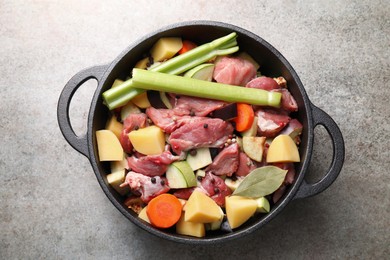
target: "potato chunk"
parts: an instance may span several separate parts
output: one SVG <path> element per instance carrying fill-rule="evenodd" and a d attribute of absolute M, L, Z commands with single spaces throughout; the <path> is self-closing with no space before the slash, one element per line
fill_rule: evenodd
<path fill-rule="evenodd" d="M 280 162 L 300 162 L 300 157 L 297 146 L 293 140 L 289 135 L 279 135 L 275 138 L 274 138 L 268 150 L 267 155 L 266 161 L 269 163 Z"/>
<path fill-rule="evenodd" d="M 178 222 L 176 224 L 176 231 L 178 234 L 194 236 L 195 237 L 204 237 L 205 235 L 205 227 L 203 223 L 190 222 L 185 220 L 184 213 L 182 213 L 182 215 Z"/>
<path fill-rule="evenodd" d="M 258 204 L 256 200 L 239 196 L 229 196 L 231 197 L 226 197 L 225 202 L 227 219 L 229 224 L 232 229 L 236 228 L 240 226 L 247 221 L 250 217 L 254 215 L 258 206 Z"/>
<path fill-rule="evenodd" d="M 107 175 L 107 180 L 108 182 L 119 194 L 124 195 L 130 192 L 129 186 L 127 185 L 123 187 L 120 186 L 125 180 L 126 173 L 124 168 L 122 169 L 111 173 Z"/>
<path fill-rule="evenodd" d="M 136 96 L 132 99 L 131 98 L 131 102 L 137 106 L 137 107 L 142 108 L 147 108 L 151 106 L 151 105 L 149 101 L 147 96 L 147 92 L 144 92 Z"/>
<path fill-rule="evenodd" d="M 128 135 L 131 142 L 135 150 L 143 154 L 148 155 L 155 155 L 160 154 L 164 151 L 165 145 L 165 136 L 163 131 L 159 127 L 155 126 L 148 126 L 150 127 L 143 128 L 136 130 L 131 131 Z"/>
<path fill-rule="evenodd" d="M 114 88 L 122 84 L 124 81 L 119 79 L 115 79 L 114 83 L 112 84 L 111 88 Z"/>
<path fill-rule="evenodd" d="M 96 131 L 96 136 L 98 148 L 99 160 L 102 161 L 119 161 L 123 160 L 123 149 L 117 137 L 112 131 L 104 129 L 105 130 L 100 130 Z"/>
<path fill-rule="evenodd" d="M 106 128 L 106 129 L 111 131 L 116 135 L 119 140 L 123 128 L 123 124 L 119 122 L 115 116 L 111 116 L 111 118 L 107 121 Z"/>
<path fill-rule="evenodd" d="M 125 153 L 123 155 L 123 159 L 120 161 L 114 161 L 110 162 L 110 165 L 111 173 L 116 172 L 122 170 L 123 170 L 128 167 L 127 157 Z"/>
<path fill-rule="evenodd" d="M 154 62 L 157 62 L 169 59 L 175 55 L 182 47 L 183 46 L 182 41 L 180 37 L 163 37 L 158 40 L 152 48 L 150 52 L 152 57 L 153 57 Z"/>
<path fill-rule="evenodd" d="M 186 204 L 185 209 L 185 221 L 195 222 L 200 223 L 210 223 L 216 221 L 220 219 L 221 215 L 220 207 L 209 197 L 205 194 L 199 191 L 194 191 L 191 195 Z"/>
<path fill-rule="evenodd" d="M 146 69 L 149 61 L 149 58 L 147 57 L 144 58 L 138 61 L 134 67 L 136 68 L 145 69 Z"/>

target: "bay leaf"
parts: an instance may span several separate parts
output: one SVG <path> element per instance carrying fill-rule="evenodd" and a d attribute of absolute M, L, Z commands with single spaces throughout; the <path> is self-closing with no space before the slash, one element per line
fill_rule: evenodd
<path fill-rule="evenodd" d="M 237 188 L 233 193 L 233 195 L 236 195 L 253 198 L 259 198 L 267 195 L 272 193 L 278 189 L 282 184 L 288 171 L 275 166 L 264 166 L 254 170 L 246 176 Z"/>

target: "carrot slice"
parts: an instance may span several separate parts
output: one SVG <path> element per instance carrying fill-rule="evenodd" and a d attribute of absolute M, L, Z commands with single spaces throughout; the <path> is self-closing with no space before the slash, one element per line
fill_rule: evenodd
<path fill-rule="evenodd" d="M 182 41 L 183 45 L 181 49 L 180 49 L 178 53 L 181 54 L 182 54 L 198 46 L 194 43 L 188 40 L 184 40 Z"/>
<path fill-rule="evenodd" d="M 240 132 L 242 132 L 248 130 L 251 126 L 254 120 L 254 112 L 252 106 L 248 104 L 242 103 L 237 103 L 237 116 L 235 120 L 236 126 L 236 130 Z"/>
<path fill-rule="evenodd" d="M 159 228 L 168 228 L 176 224 L 180 218 L 182 211 L 182 205 L 178 199 L 172 194 L 165 193 L 157 196 L 150 201 L 147 207 L 147 211 L 146 212 L 149 219 L 152 225 Z"/>

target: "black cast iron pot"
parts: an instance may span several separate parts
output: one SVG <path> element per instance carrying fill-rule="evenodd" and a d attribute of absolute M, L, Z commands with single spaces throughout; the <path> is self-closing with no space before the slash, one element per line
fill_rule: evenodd
<path fill-rule="evenodd" d="M 241 237 L 260 228 L 278 215 L 290 201 L 315 195 L 323 191 L 333 183 L 341 171 L 344 159 L 344 143 L 342 135 L 337 125 L 329 115 L 311 103 L 298 76 L 290 64 L 274 47 L 258 36 L 248 31 L 233 25 L 211 21 L 192 21 L 172 25 L 159 30 L 146 36 L 127 48 L 111 63 L 104 65 L 91 67 L 81 71 L 71 78 L 64 88 L 60 96 L 58 104 L 58 120 L 60 128 L 65 138 L 72 147 L 87 157 L 91 164 L 101 187 L 109 199 L 121 213 L 132 222 L 146 231 L 165 239 L 192 244 L 210 244 Z M 187 39 L 191 39 L 199 43 L 205 43 L 228 34 L 234 31 L 238 33 L 238 44 L 241 50 L 245 51 L 250 55 L 260 64 L 262 74 L 269 76 L 282 76 L 287 80 L 289 89 L 298 103 L 299 111 L 296 116 L 304 127 L 300 149 L 301 162 L 296 165 L 296 179 L 283 196 L 273 207 L 270 213 L 260 215 L 251 219 L 231 233 L 226 233 L 219 231 L 208 233 L 205 238 L 198 238 L 179 235 L 172 230 L 159 230 L 140 220 L 134 212 L 123 205 L 124 198 L 108 185 L 106 175 L 109 173 L 107 163 L 101 163 L 98 159 L 95 131 L 104 128 L 110 112 L 103 104 L 101 94 L 110 87 L 116 78 L 126 78 L 135 64 L 151 47 L 160 37 L 169 36 L 181 36 Z M 313 149 L 314 129 L 318 125 L 324 126 L 331 138 L 333 146 L 333 157 L 330 167 L 321 180 L 313 184 L 309 184 L 304 180 L 311 158 Z M 77 136 L 71 126 L 69 116 L 69 106 L 74 93 L 83 83 L 93 77 L 99 82 L 90 107 L 86 134 L 82 136 Z"/>

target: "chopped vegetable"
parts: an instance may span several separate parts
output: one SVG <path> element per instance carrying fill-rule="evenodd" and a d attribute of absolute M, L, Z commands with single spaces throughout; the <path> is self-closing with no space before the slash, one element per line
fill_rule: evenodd
<path fill-rule="evenodd" d="M 150 126 L 136 130 L 131 131 L 128 135 L 131 142 L 135 150 L 143 154 L 148 155 L 156 155 L 160 154 L 164 151 L 165 145 L 165 137 L 163 131 L 159 127 L 152 125 L 154 126 Z"/>
<path fill-rule="evenodd" d="M 129 168 L 128 167 L 127 157 L 125 153 L 123 155 L 123 159 L 119 161 L 111 161 L 110 164 L 110 169 L 112 173 L 115 172 L 125 169 Z"/>
<path fill-rule="evenodd" d="M 194 236 L 195 237 L 204 237 L 206 233 L 205 230 L 205 224 L 201 223 L 186 221 L 185 222 L 184 215 L 183 213 L 179 221 L 177 222 L 176 227 L 176 231 L 178 234 Z"/>
<path fill-rule="evenodd" d="M 111 118 L 107 121 L 105 130 L 106 129 L 112 131 L 117 137 L 119 140 L 123 128 L 123 124 L 119 122 L 115 116 L 111 116 Z"/>
<path fill-rule="evenodd" d="M 210 149 L 207 147 L 202 147 L 195 150 L 191 150 L 194 152 L 190 152 L 187 156 L 186 160 L 187 162 L 194 171 L 205 167 L 212 163 L 212 157 L 211 159 Z"/>
<path fill-rule="evenodd" d="M 185 221 L 195 222 L 200 223 L 210 223 L 219 220 L 221 216 L 220 207 L 216 204 L 214 200 L 213 200 L 204 193 L 200 191 L 195 190 L 191 195 L 186 204 L 185 211 Z"/>
<path fill-rule="evenodd" d="M 196 177 L 198 181 L 199 181 L 203 180 L 201 179 L 205 177 L 206 173 L 204 170 L 200 169 L 199 168 L 196 172 Z"/>
<path fill-rule="evenodd" d="M 182 41 L 180 37 L 163 37 L 158 40 L 154 45 L 150 51 L 151 56 L 155 62 L 164 61 L 164 60 L 172 58 L 182 47 L 183 46 Z"/>
<path fill-rule="evenodd" d="M 239 50 L 236 39 L 237 35 L 235 32 L 217 39 L 213 41 L 199 46 L 193 49 L 175 57 L 157 66 L 150 69 L 152 71 L 160 72 L 177 75 L 195 67 L 216 57 L 216 56 L 227 55 L 231 54 Z M 110 110 L 124 105 L 130 100 L 145 91 L 142 89 L 138 89 L 133 86 L 132 79 L 130 79 L 115 88 L 105 91 L 102 96 L 103 96 L 104 102 Z"/>
<path fill-rule="evenodd" d="M 242 102 L 257 105 L 261 105 L 279 107 L 281 99 L 281 94 L 277 92 L 269 92 L 264 90 L 230 85 L 194 79 L 162 73 L 143 70 L 134 68 L 133 71 L 133 86 L 150 90 L 155 90 L 206 98 L 220 100 L 230 102 Z"/>
<path fill-rule="evenodd" d="M 131 99 L 131 102 L 134 103 L 137 107 L 142 108 L 147 108 L 151 106 L 146 92 L 143 92 Z"/>
<path fill-rule="evenodd" d="M 183 40 L 182 43 L 182 47 L 179 51 L 179 52 L 177 53 L 182 54 L 197 47 L 197 46 L 194 42 L 187 40 Z"/>
<path fill-rule="evenodd" d="M 257 207 L 257 203 L 256 200 L 244 197 L 238 196 L 229 196 L 231 197 L 226 197 L 226 213 L 229 224 L 232 229 L 236 228 L 240 226 L 244 223 L 251 217 L 253 216 L 256 211 Z"/>
<path fill-rule="evenodd" d="M 274 138 L 268 150 L 266 159 L 267 163 L 284 162 L 300 162 L 300 157 L 297 145 L 295 143 L 292 138 L 288 135 L 278 135 L 278 136 Z"/>
<path fill-rule="evenodd" d="M 270 210 L 270 204 L 268 200 L 264 197 L 262 197 L 257 199 L 256 200 L 256 201 L 258 205 L 257 210 L 256 208 L 256 212 L 263 213 L 268 213 Z"/>
<path fill-rule="evenodd" d="M 175 189 L 188 188 L 187 182 L 183 174 L 178 168 L 171 164 L 171 165 L 168 166 L 166 173 L 166 177 L 170 188 Z M 196 181 L 195 184 L 196 186 Z"/>
<path fill-rule="evenodd" d="M 142 59 L 136 63 L 134 67 L 142 69 L 146 69 L 148 66 L 149 61 L 149 57 L 146 57 Z"/>
<path fill-rule="evenodd" d="M 168 182 L 169 187 L 172 188 L 182 188 L 193 187 L 197 185 L 195 174 L 191 168 L 187 161 L 178 161 L 180 162 L 175 162 L 169 165 L 168 169 L 167 170 L 166 175 Z"/>
<path fill-rule="evenodd" d="M 171 227 L 177 223 L 181 216 L 182 210 L 182 205 L 180 201 L 172 194 L 166 193 L 159 195 L 151 200 L 148 204 L 146 211 L 149 220 L 151 224 L 159 228 L 167 228 Z"/>
<path fill-rule="evenodd" d="M 237 116 L 235 120 L 236 126 L 236 130 L 240 132 L 243 132 L 251 128 L 252 125 L 254 120 L 254 112 L 252 106 L 244 103 L 238 103 L 237 106 Z"/>
<path fill-rule="evenodd" d="M 113 83 L 111 88 L 114 88 L 122 84 L 124 81 L 119 79 L 115 79 L 114 83 Z"/>
<path fill-rule="evenodd" d="M 242 178 L 233 178 L 235 179 L 230 178 L 226 178 L 225 181 L 225 185 L 226 183 L 227 187 L 233 191 L 235 191 L 239 185 L 242 181 Z"/>
<path fill-rule="evenodd" d="M 160 98 L 164 104 L 166 108 L 171 109 L 172 107 L 172 105 L 165 92 L 161 92 L 160 90 L 159 95 L 160 93 Z"/>
<path fill-rule="evenodd" d="M 150 223 L 149 219 L 146 212 L 147 210 L 147 206 L 145 206 L 140 212 L 138 216 L 139 218 L 149 223 Z"/>
<path fill-rule="evenodd" d="M 112 131 L 108 130 L 100 130 L 96 131 L 96 136 L 98 147 L 99 160 L 102 161 L 121 161 L 123 158 L 123 149 L 117 137 Z"/>
<path fill-rule="evenodd" d="M 123 82 L 122 84 L 108 90 L 103 93 L 102 96 L 104 100 L 104 104 L 111 110 L 120 107 L 124 105 L 129 101 L 141 94 L 144 93 L 144 89 L 137 89 L 132 87 L 132 80 L 130 79 L 128 80 Z"/>
<path fill-rule="evenodd" d="M 223 208 L 218 208 L 220 209 L 220 213 L 221 213 L 220 219 L 217 220 L 210 223 L 207 223 L 205 224 L 205 228 L 211 230 L 219 230 L 224 219 L 225 218 L 225 214 L 223 210 L 221 209 Z"/>
<path fill-rule="evenodd" d="M 192 69 L 186 72 L 183 76 L 186 77 L 194 78 L 196 79 L 208 81 L 212 81 L 214 69 L 215 65 L 212 63 L 205 63 L 200 65 L 199 65 Z"/>
<path fill-rule="evenodd" d="M 241 132 L 241 134 L 243 137 L 246 136 L 250 137 L 251 136 L 256 136 L 257 134 L 258 124 L 257 126 L 258 122 L 258 117 L 256 116 L 254 116 L 254 119 L 252 124 L 250 128 L 245 131 Z"/>
<path fill-rule="evenodd" d="M 232 103 L 217 109 L 212 112 L 210 116 L 214 118 L 219 118 L 226 121 L 231 120 L 237 117 L 237 105 L 236 103 Z"/>
<path fill-rule="evenodd" d="M 242 52 L 238 54 L 238 56 L 252 63 L 257 71 L 258 69 L 259 71 L 260 66 L 249 54 L 245 52 Z"/>
<path fill-rule="evenodd" d="M 258 162 L 261 162 L 263 158 L 263 154 L 264 146 L 266 139 L 266 137 L 262 136 L 244 136 L 242 139 L 242 146 L 245 153 L 249 158 Z"/>
<path fill-rule="evenodd" d="M 159 109 L 160 108 L 168 108 L 162 100 L 160 93 L 162 92 L 156 91 L 147 91 L 147 97 L 152 107 Z"/>
<path fill-rule="evenodd" d="M 122 122 L 124 122 L 127 117 L 131 114 L 134 114 L 141 113 L 141 111 L 138 106 L 136 106 L 133 102 L 129 101 L 125 106 L 123 106 L 120 112 L 120 117 Z M 123 126 L 122 127 L 123 129 Z"/>
<path fill-rule="evenodd" d="M 114 172 L 113 172 L 107 175 L 107 180 L 108 182 L 119 194 L 124 195 L 130 192 L 129 186 L 121 187 L 121 184 L 124 182 L 126 173 L 124 168 L 118 171 Z"/>

